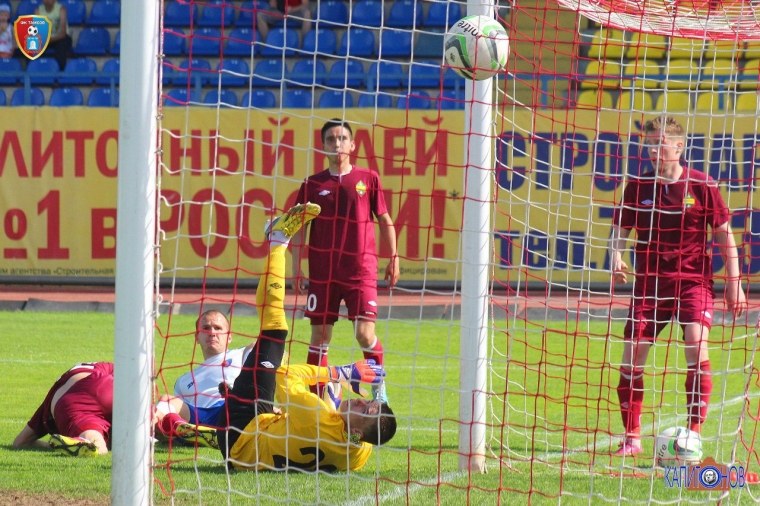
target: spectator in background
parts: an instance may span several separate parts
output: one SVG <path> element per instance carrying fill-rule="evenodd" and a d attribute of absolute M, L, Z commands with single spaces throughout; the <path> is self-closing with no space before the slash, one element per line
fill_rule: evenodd
<path fill-rule="evenodd" d="M 9 21 L 11 12 L 9 4 L 0 4 L 0 58 L 9 58 L 13 56 L 14 44 L 14 39 L 12 27 Z"/>
<path fill-rule="evenodd" d="M 42 4 L 36 9 L 35 14 L 47 17 L 51 23 L 51 37 L 47 48 L 44 55 L 55 58 L 59 65 L 60 70 L 64 70 L 70 52 L 72 47 L 72 39 L 68 32 L 68 25 L 67 12 L 66 8 L 57 2 L 57 0 L 42 0 Z"/>
<path fill-rule="evenodd" d="M 311 14 L 308 0 L 270 0 L 270 11 L 264 11 L 257 13 L 257 28 L 263 41 L 266 41 L 269 30 L 269 25 L 280 21 L 289 16 L 302 19 L 301 38 L 311 29 Z"/>

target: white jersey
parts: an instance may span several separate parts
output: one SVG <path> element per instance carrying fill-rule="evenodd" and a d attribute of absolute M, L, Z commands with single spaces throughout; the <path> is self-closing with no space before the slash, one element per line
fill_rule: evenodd
<path fill-rule="evenodd" d="M 221 404 L 225 401 L 220 395 L 218 387 L 220 383 L 225 382 L 231 385 L 240 373 L 242 366 L 250 351 L 245 348 L 238 348 L 221 353 L 206 360 L 191 372 L 182 376 L 176 381 L 174 389 L 175 395 L 182 398 L 187 404 L 201 408 L 210 408 Z"/>

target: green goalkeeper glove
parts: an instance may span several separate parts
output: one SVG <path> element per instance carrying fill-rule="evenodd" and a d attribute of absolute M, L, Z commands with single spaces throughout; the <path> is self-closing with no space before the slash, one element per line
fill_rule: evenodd
<path fill-rule="evenodd" d="M 385 373 L 382 365 L 377 365 L 374 359 L 362 360 L 350 365 L 329 367 L 330 375 L 330 381 L 335 382 L 348 382 L 355 393 L 360 394 L 360 383 L 375 384 L 382 383 Z"/>

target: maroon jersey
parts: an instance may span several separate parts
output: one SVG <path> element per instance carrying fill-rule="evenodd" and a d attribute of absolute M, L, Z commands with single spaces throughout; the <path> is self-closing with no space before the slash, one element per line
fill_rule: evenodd
<path fill-rule="evenodd" d="M 636 274 L 641 275 L 651 274 L 671 278 L 712 279 L 711 256 L 707 249 L 708 226 L 714 229 L 729 221 L 729 212 L 719 192 L 718 185 L 710 176 L 698 171 L 684 168 L 681 178 L 675 182 L 668 184 L 655 180 L 655 172 L 649 172 L 629 182 L 624 191 L 622 206 L 615 211 L 613 223 L 625 229 L 635 229 L 637 234 L 636 255 Z"/>
<path fill-rule="evenodd" d="M 303 183 L 298 194 L 297 203 L 311 202 L 321 205 L 321 212 L 311 223 L 309 239 L 309 279 L 318 281 L 335 280 L 351 281 L 362 280 L 376 280 L 378 263 L 376 247 L 374 218 L 388 212 L 378 174 L 370 170 L 353 166 L 351 172 L 342 176 L 332 175 L 328 169 L 310 177 Z"/>
<path fill-rule="evenodd" d="M 79 363 L 59 377 L 49 391 L 43 402 L 39 407 L 27 424 L 35 433 L 39 438 L 48 434 L 55 434 L 60 433 L 56 425 L 51 410 L 51 402 L 57 391 L 62 386 L 73 376 L 80 373 L 87 373 L 107 375 L 113 375 L 114 364 L 109 362 L 97 362 L 93 363 Z"/>

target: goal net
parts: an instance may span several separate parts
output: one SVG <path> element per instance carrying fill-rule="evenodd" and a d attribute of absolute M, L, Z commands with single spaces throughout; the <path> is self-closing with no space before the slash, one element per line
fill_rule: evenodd
<path fill-rule="evenodd" d="M 757 485 L 697 493 L 671 481 L 655 466 L 654 437 L 665 428 L 688 425 L 685 385 L 687 370 L 679 325 L 667 325 L 644 367 L 641 455 L 622 458 L 613 455 L 623 434 L 617 390 L 631 285 L 612 286 L 607 248 L 614 212 L 626 183 L 653 168 L 642 140 L 642 123 L 666 112 L 678 118 L 688 132 L 684 162 L 718 181 L 738 246 L 743 287 L 751 289 L 760 265 L 754 214 L 757 150 L 759 32 L 751 2 L 502 2 L 494 9 L 512 40 L 508 69 L 493 82 L 493 120 L 484 125 L 494 163 L 480 168 L 472 161 L 472 87 L 443 64 L 444 30 L 469 11 L 467 3 L 405 0 L 395 2 L 327 0 L 308 1 L 309 14 L 272 15 L 267 1 L 164 1 L 161 18 L 159 148 L 159 316 L 156 323 L 155 395 L 173 394 L 177 378 L 202 365 L 204 357 L 195 339 L 196 319 L 210 308 L 229 316 L 233 348 L 248 346 L 260 336 L 254 294 L 269 248 L 263 234 L 264 222 L 291 207 L 303 179 L 327 167 L 319 129 L 331 118 L 345 119 L 354 127 L 355 164 L 378 172 L 398 238 L 402 282 L 391 290 L 381 281 L 390 252 L 379 249 L 380 281 L 376 334 L 383 346 L 390 403 L 398 418 L 398 433 L 388 444 L 375 448 L 364 469 L 344 473 L 304 472 L 295 464 L 282 473 L 227 471 L 218 451 L 174 441 L 156 443 L 152 466 L 155 500 L 217 504 L 282 501 L 295 504 L 476 504 L 610 502 L 698 503 L 727 497 L 734 504 L 758 498 Z M 757 306 L 751 299 L 749 312 L 735 321 L 723 305 L 724 267 L 716 246 L 708 246 L 713 258 L 716 300 L 709 350 L 714 385 L 702 437 L 704 456 L 747 473 L 759 471 L 760 372 L 755 362 Z M 486 325 L 461 312 L 463 271 L 471 261 L 464 243 L 469 171 L 486 171 L 489 241 Z M 473 327 L 487 335 L 486 384 L 482 390 L 463 390 L 459 376 L 465 365 L 460 352 L 461 329 Z M 307 297 L 288 291 L 285 302 L 290 330 L 286 349 L 290 364 L 305 362 L 312 328 L 303 315 Z M 350 363 L 363 358 L 348 320 L 337 321 L 329 354 L 331 364 Z M 485 475 L 461 467 L 462 435 L 485 423 Z M 485 402 L 484 420 L 462 420 L 460 401 L 469 397 Z M 295 260 L 288 254 L 287 278 Z"/>

